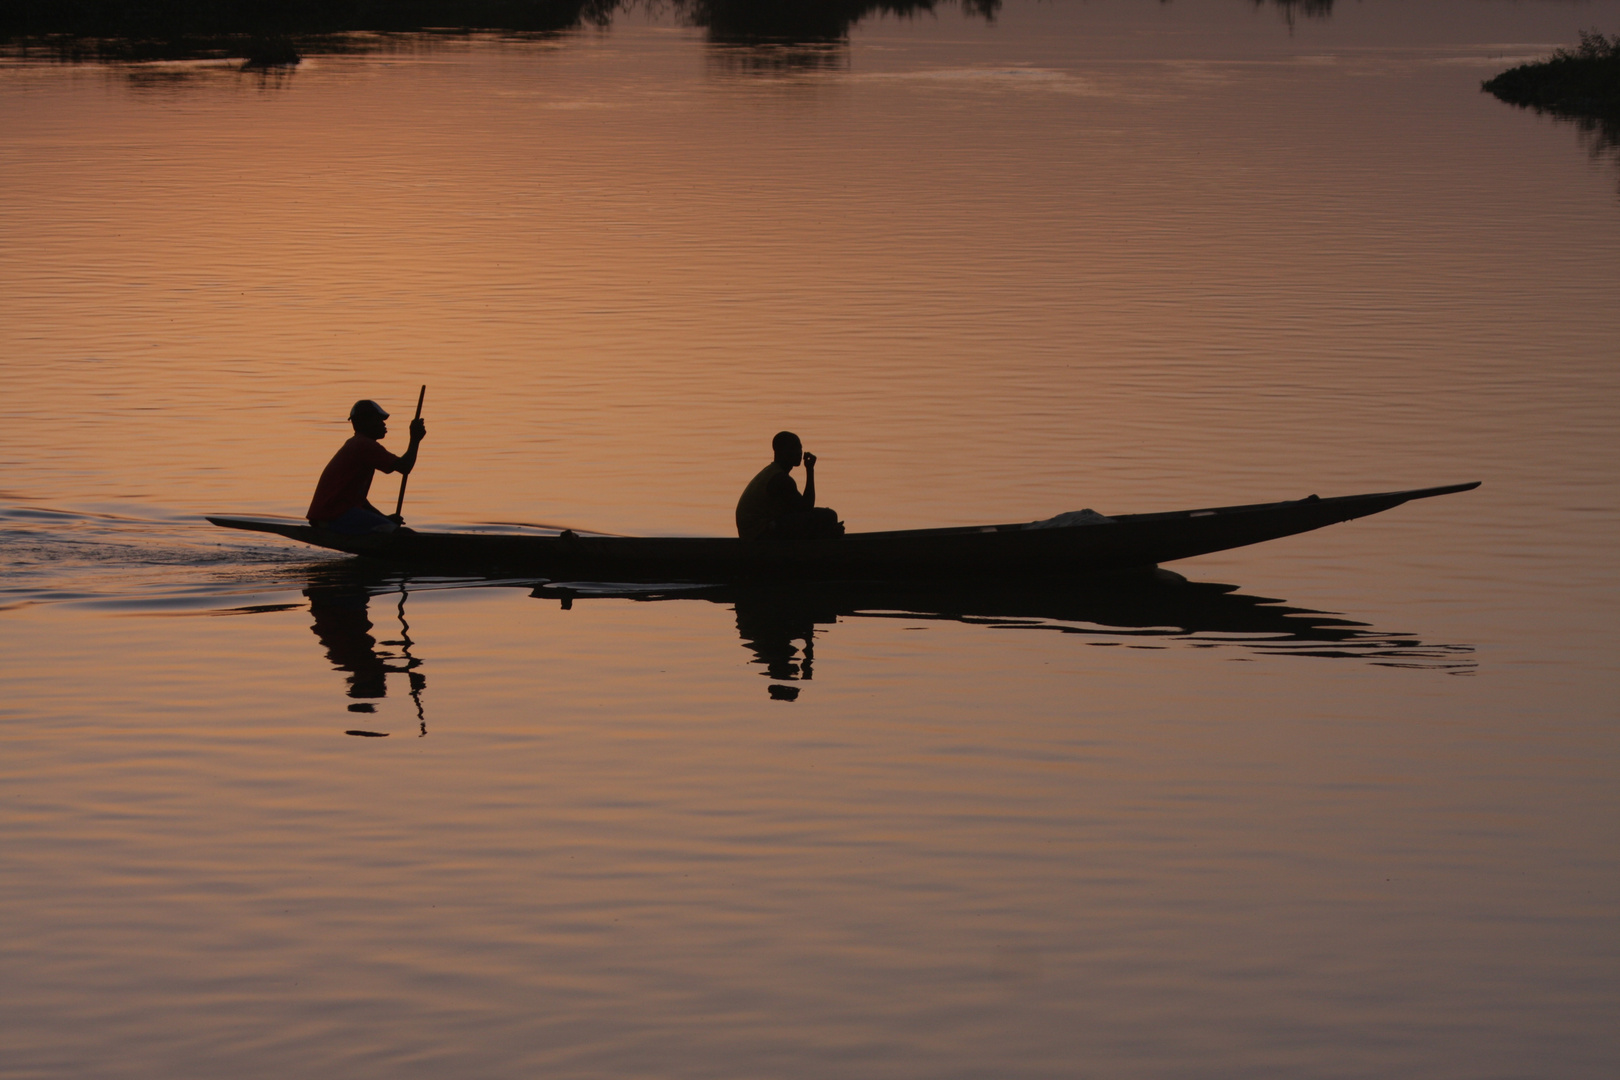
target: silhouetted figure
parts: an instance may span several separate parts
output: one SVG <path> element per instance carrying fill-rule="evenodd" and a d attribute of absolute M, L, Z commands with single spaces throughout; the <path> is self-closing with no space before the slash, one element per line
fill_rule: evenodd
<path fill-rule="evenodd" d="M 739 537 L 747 541 L 775 541 L 832 538 L 844 535 L 844 526 L 832 509 L 815 507 L 815 455 L 803 451 L 801 440 L 793 432 L 781 431 L 772 440 L 774 459 L 752 479 L 740 497 L 735 514 Z M 806 470 L 806 485 L 802 495 L 790 472 L 802 462 Z"/>
<path fill-rule="evenodd" d="M 336 532 L 352 534 L 395 531 L 404 521 L 399 515 L 385 515 L 367 501 L 375 471 L 408 475 L 414 467 L 420 444 L 425 435 L 425 422 L 419 418 L 411 422 L 409 447 L 403 456 L 396 456 L 381 446 L 379 440 L 386 437 L 388 413 L 373 400 L 356 401 L 349 415 L 355 434 L 339 449 L 323 471 L 306 515 L 311 524 Z"/>

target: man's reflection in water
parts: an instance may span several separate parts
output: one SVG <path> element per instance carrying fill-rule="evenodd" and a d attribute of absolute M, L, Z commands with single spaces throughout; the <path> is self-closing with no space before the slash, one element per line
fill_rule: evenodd
<path fill-rule="evenodd" d="M 410 655 L 409 625 L 404 620 L 404 593 L 400 596 L 398 616 L 401 628 L 401 638 L 380 643 L 399 647 L 400 652 L 378 651 L 378 641 L 370 632 L 373 628 L 369 611 L 370 595 L 363 586 L 341 585 L 313 585 L 303 591 L 309 600 L 313 632 L 326 650 L 326 656 L 336 670 L 347 672 L 347 696 L 359 700 L 349 705 L 349 711 L 367 713 L 376 712 L 371 700 L 387 697 L 387 674 L 405 674 L 421 728 L 420 734 L 425 735 L 425 722 L 420 695 L 425 686 L 425 676 L 415 670 L 423 661 Z"/>
<path fill-rule="evenodd" d="M 811 679 L 815 630 L 844 618 L 939 620 L 1011 630 L 1039 630 L 1079 636 L 1096 644 L 1160 649 L 1173 641 L 1189 647 L 1240 650 L 1245 660 L 1268 654 L 1355 659 L 1382 666 L 1426 668 L 1466 674 L 1475 668 L 1469 645 L 1424 643 L 1410 635 L 1386 632 L 1341 616 L 1242 593 L 1233 585 L 1189 582 L 1177 575 L 1163 573 L 1134 582 L 1077 584 L 833 583 L 728 589 L 707 599 L 733 603 L 739 636 L 773 682 L 769 692 L 773 700 L 796 700 L 801 688 L 790 684 Z"/>
<path fill-rule="evenodd" d="M 767 593 L 745 593 L 735 597 L 734 604 L 738 632 L 744 646 L 756 654 L 753 662 L 766 668 L 762 674 L 774 681 L 768 692 L 773 700 L 794 701 L 801 688 L 779 685 L 784 682 L 807 681 L 813 679 L 814 639 L 817 624 L 830 625 L 837 622 L 837 613 L 831 605 L 824 607 L 807 602 L 804 597 L 791 597 Z"/>
<path fill-rule="evenodd" d="M 1289 605 L 1278 599 L 1241 593 L 1236 585 L 1190 581 L 1169 571 L 1114 580 L 1025 582 L 819 582 L 721 586 L 547 583 L 534 587 L 532 597 L 561 600 L 564 611 L 579 597 L 634 599 L 643 602 L 705 602 L 732 606 L 740 640 L 771 683 L 767 692 L 772 700 L 795 701 L 813 673 L 817 629 L 847 619 L 934 621 L 1008 630 L 1040 631 L 1075 636 L 1079 643 L 1151 650 L 1175 646 L 1236 652 L 1232 659 L 1284 656 L 1347 659 L 1377 665 L 1470 674 L 1477 666 L 1471 645 L 1426 642 L 1410 634 L 1389 632 L 1330 612 Z M 402 668 L 388 667 L 369 647 L 371 638 L 363 636 L 373 672 L 411 670 L 414 660 Z M 342 669 L 360 673 L 328 643 L 333 662 Z M 371 626 L 363 618 L 363 597 L 359 635 Z M 318 611 L 316 631 L 327 642 Z"/>

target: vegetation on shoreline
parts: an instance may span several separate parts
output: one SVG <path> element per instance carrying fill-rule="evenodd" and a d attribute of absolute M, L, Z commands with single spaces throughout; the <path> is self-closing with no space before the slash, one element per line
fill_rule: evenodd
<path fill-rule="evenodd" d="M 1482 89 L 1511 104 L 1579 122 L 1596 136 L 1599 146 L 1620 144 L 1620 34 L 1608 39 L 1602 33 L 1581 31 L 1579 46 L 1573 50 L 1560 49 L 1546 60 L 1510 69 L 1483 83 Z"/>

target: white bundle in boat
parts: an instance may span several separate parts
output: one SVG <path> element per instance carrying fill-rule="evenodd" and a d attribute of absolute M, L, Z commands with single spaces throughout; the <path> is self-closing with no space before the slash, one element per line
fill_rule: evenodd
<path fill-rule="evenodd" d="M 1050 518 L 1032 522 L 1022 526 L 1026 529 L 1062 528 L 1076 526 L 1112 523 L 1116 520 L 1091 509 L 1087 508 L 1060 514 Z"/>

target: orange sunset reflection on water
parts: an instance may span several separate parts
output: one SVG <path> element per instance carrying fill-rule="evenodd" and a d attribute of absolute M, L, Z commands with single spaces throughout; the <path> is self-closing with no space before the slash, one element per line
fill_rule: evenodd
<path fill-rule="evenodd" d="M 1574 127 L 1502 106 L 1477 82 L 1606 18 L 1620 29 L 1620 4 L 1269 5 L 1008 3 L 994 18 L 867 19 L 846 43 L 748 48 L 640 11 L 600 29 L 530 39 L 406 37 L 264 75 L 226 64 L 0 65 L 1 636 L 3 640 L 0 1057 L 21 1076 L 1508 1076 L 1609 1077 L 1615 1064 L 1614 525 L 1620 203 L 1612 161 L 1587 156 Z M 564 527 L 628 535 L 730 535 L 738 494 L 788 427 L 818 456 L 818 494 L 856 531 L 1033 520 L 1088 506 L 1109 515 L 1484 481 L 1484 487 L 1305 535 L 1174 564 L 1190 582 L 1112 591 L 1041 582 L 687 589 L 402 572 L 204 523 L 202 514 L 300 515 L 358 397 L 388 407 L 397 452 L 420 384 L 429 431 L 404 509 L 417 529 Z"/>

